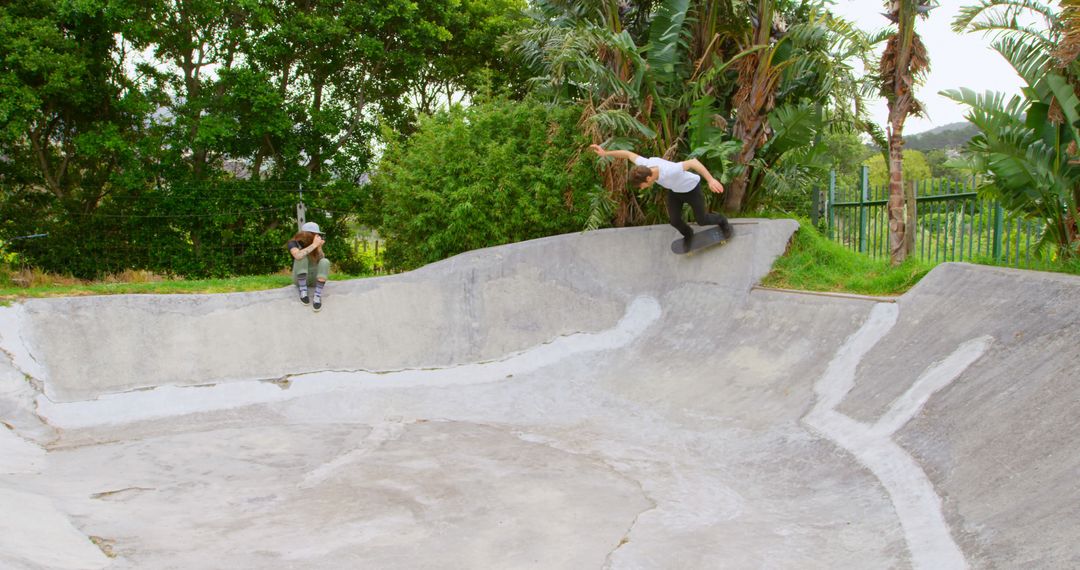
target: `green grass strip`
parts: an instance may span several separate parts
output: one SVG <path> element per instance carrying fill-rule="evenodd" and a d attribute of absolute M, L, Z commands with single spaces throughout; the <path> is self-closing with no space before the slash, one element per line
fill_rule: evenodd
<path fill-rule="evenodd" d="M 70 285 L 54 285 L 31 287 L 0 287 L 0 300 L 9 301 L 26 298 L 98 295 L 133 294 L 197 294 L 241 292 L 273 289 L 289 286 L 292 282 L 291 277 L 286 275 L 268 275 L 266 276 L 248 276 L 229 278 L 197 280 L 168 280 L 133 283 L 97 283 Z M 359 278 L 355 276 L 341 275 L 331 275 L 330 281 L 340 281 Z"/>
<path fill-rule="evenodd" d="M 876 259 L 850 250 L 824 237 L 807 221 L 801 220 L 799 230 L 794 234 L 788 251 L 775 262 L 772 270 L 762 281 L 762 286 L 778 288 L 825 292 L 836 292 L 880 296 L 897 296 L 907 291 L 932 269 L 933 264 L 911 258 L 897 267 L 892 267 L 889 261 Z"/>

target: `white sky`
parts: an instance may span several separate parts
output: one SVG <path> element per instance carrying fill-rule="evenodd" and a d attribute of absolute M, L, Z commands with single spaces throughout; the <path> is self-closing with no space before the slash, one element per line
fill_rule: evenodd
<path fill-rule="evenodd" d="M 976 0 L 940 0 L 940 6 L 931 11 L 927 19 L 917 18 L 916 29 L 927 48 L 930 60 L 930 71 L 925 82 L 916 92 L 916 96 L 925 106 L 926 117 L 910 116 L 905 123 L 905 135 L 914 134 L 939 126 L 964 120 L 966 108 L 938 94 L 939 91 L 964 87 L 980 92 L 989 90 L 1006 93 L 1010 95 L 1019 93 L 1023 83 L 1006 60 L 991 48 L 992 38 L 977 34 L 956 34 L 951 29 L 951 24 L 961 7 L 977 4 Z M 834 0 L 832 12 L 853 22 L 864 31 L 878 31 L 890 23 L 882 14 L 885 10 L 883 0 Z M 871 118 L 884 129 L 887 122 L 887 107 L 883 98 L 870 101 Z"/>

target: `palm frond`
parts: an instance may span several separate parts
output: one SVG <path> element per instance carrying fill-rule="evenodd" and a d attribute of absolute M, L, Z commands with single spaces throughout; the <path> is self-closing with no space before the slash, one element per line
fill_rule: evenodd
<path fill-rule="evenodd" d="M 1011 29 L 1021 15 L 1026 14 L 1041 16 L 1047 22 L 1053 21 L 1057 15 L 1053 7 L 1047 4 L 1033 0 L 980 0 L 975 4 L 962 7 L 952 23 L 952 30 L 958 33 L 977 31 L 977 26 L 984 31 L 988 29 L 987 24 L 991 22 L 998 24 L 1000 29 L 1007 31 Z M 979 21 L 975 21 L 981 17 L 985 19 Z"/>
<path fill-rule="evenodd" d="M 716 125 L 716 119 L 719 110 L 715 108 L 716 98 L 711 96 L 706 96 L 698 99 L 691 104 L 689 112 L 689 119 L 687 125 L 687 129 L 689 133 L 689 145 L 691 149 L 700 147 L 715 136 L 723 134 L 724 130 Z"/>
<path fill-rule="evenodd" d="M 601 186 L 594 186 L 590 193 L 589 198 L 590 210 L 584 227 L 584 231 L 593 231 L 610 225 L 613 217 L 616 204 L 607 191 Z"/>
<path fill-rule="evenodd" d="M 941 91 L 940 94 L 970 108 L 966 118 L 985 133 L 995 131 L 1006 125 L 1024 122 L 1024 113 L 1027 107 L 1027 103 L 1025 99 L 1019 96 L 1013 96 L 1007 102 L 1003 93 L 988 91 L 980 94 L 968 88 Z"/>
<path fill-rule="evenodd" d="M 1041 79 L 1052 64 L 1049 46 L 1027 41 L 1023 38 L 1007 37 L 994 42 L 991 46 L 1002 55 L 1016 71 L 1019 76 L 1030 86 L 1034 87 Z"/>
<path fill-rule="evenodd" d="M 588 121 L 598 126 L 604 132 L 620 134 L 625 136 L 630 134 L 635 133 L 647 139 L 655 139 L 657 133 L 633 117 L 626 110 L 618 109 L 610 110 L 600 111 L 591 116 Z"/>

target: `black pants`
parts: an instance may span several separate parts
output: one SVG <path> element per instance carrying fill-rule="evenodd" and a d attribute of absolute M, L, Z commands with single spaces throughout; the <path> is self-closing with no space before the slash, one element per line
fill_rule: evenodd
<path fill-rule="evenodd" d="M 679 193 L 668 190 L 666 197 L 669 222 L 686 238 L 693 236 L 693 231 L 683 219 L 682 214 L 683 204 L 689 204 L 693 212 L 695 221 L 700 225 L 718 224 L 726 236 L 730 227 L 727 218 L 718 213 L 707 212 L 703 193 L 700 186 L 689 192 Z"/>

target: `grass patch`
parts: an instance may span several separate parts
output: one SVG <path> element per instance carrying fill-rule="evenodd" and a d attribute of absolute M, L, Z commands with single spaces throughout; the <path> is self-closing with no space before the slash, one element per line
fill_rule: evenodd
<path fill-rule="evenodd" d="M 775 262 L 772 270 L 762 281 L 763 286 L 769 287 L 827 292 L 839 292 L 880 296 L 895 296 L 905 293 L 933 268 L 934 264 L 911 258 L 895 268 L 886 260 L 876 260 L 870 257 L 847 249 L 823 236 L 806 220 L 800 220 L 800 228 L 794 235 L 788 251 Z"/>
<path fill-rule="evenodd" d="M 97 281 L 89 282 L 63 276 L 57 276 L 31 271 L 16 275 L 0 284 L 0 303 L 26 298 L 126 294 L 198 294 L 255 291 L 280 288 L 292 284 L 291 274 L 286 271 L 271 275 L 198 280 L 186 280 L 164 277 L 144 272 L 127 272 Z M 331 274 L 330 281 L 336 281 L 354 279 L 362 276 Z"/>

